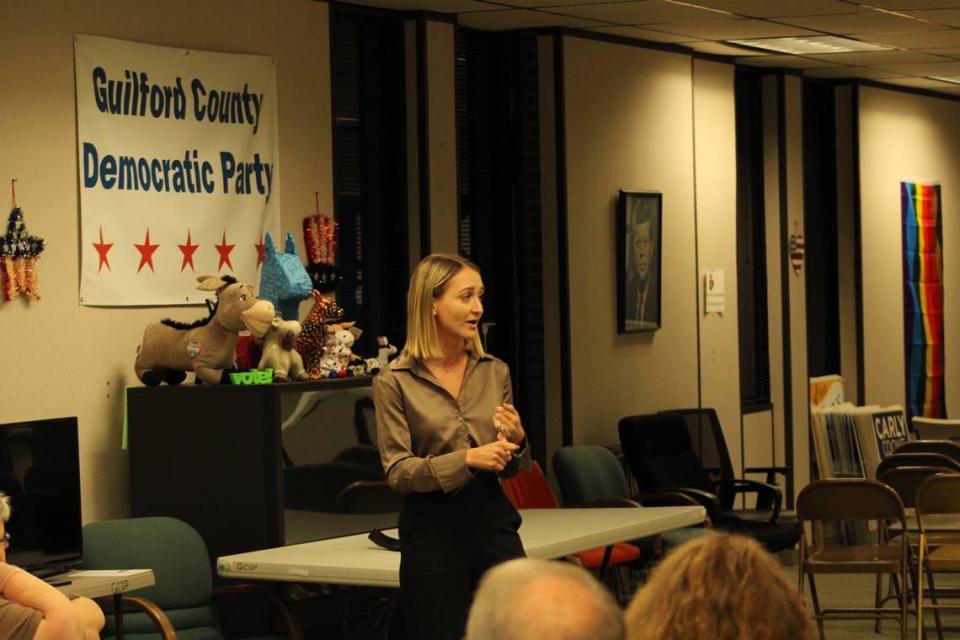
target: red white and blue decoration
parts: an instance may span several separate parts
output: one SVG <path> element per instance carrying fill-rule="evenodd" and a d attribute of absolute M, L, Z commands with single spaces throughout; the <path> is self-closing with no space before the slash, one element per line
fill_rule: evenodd
<path fill-rule="evenodd" d="M 22 211 L 16 201 L 15 178 L 11 182 L 11 193 L 12 209 L 9 215 L 6 231 L 0 238 L 0 281 L 2 279 L 3 301 L 8 302 L 22 295 L 27 300 L 40 300 L 37 274 L 37 266 L 39 259 L 45 248 L 45 240 L 37 236 L 30 235 L 27 231 Z"/>
<path fill-rule="evenodd" d="M 805 251 L 805 244 L 803 235 L 797 231 L 789 236 L 789 256 L 792 269 L 795 275 L 799 275 L 803 266 Z"/>

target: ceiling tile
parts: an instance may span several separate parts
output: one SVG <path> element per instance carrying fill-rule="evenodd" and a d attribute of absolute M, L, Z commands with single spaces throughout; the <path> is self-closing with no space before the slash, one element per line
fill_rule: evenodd
<path fill-rule="evenodd" d="M 960 1 L 956 0 L 855 0 L 859 4 L 866 4 L 878 8 L 888 10 L 911 10 L 930 9 L 953 8 L 960 8 Z"/>
<path fill-rule="evenodd" d="M 730 45 L 721 42 L 702 41 L 686 43 L 683 45 L 701 53 L 725 56 L 763 56 L 768 54 L 763 52 Z"/>
<path fill-rule="evenodd" d="M 906 17 L 901 15 L 873 10 L 868 8 L 861 7 L 856 14 L 803 17 L 780 18 L 779 21 L 796 26 L 813 29 L 835 34 L 854 34 L 888 32 L 912 32 L 945 29 L 944 26 Z"/>
<path fill-rule="evenodd" d="M 901 77 L 897 74 L 889 71 L 870 67 L 842 66 L 840 67 L 829 67 L 808 69 L 804 71 L 804 76 L 824 78 L 850 78 L 881 79 L 893 77 Z"/>
<path fill-rule="evenodd" d="M 691 4 L 729 11 L 742 16 L 755 17 L 777 17 L 823 15 L 853 13 L 858 9 L 855 5 L 837 0 L 806 0 L 802 2 L 789 2 L 765 0 L 688 0 Z"/>
<path fill-rule="evenodd" d="M 616 35 L 661 43 L 684 43 L 696 41 L 697 38 L 685 35 L 662 32 L 638 27 L 622 26 L 605 26 L 587 29 L 596 33 Z"/>
<path fill-rule="evenodd" d="M 811 55 L 808 57 L 838 64 L 859 67 L 878 67 L 882 65 L 901 64 L 918 64 L 924 62 L 950 62 L 950 58 L 944 58 L 917 51 L 855 51 L 850 53 L 827 53 Z"/>
<path fill-rule="evenodd" d="M 960 9 L 944 9 L 942 10 L 909 11 L 904 13 L 912 17 L 951 26 L 956 27 L 960 27 Z"/>
<path fill-rule="evenodd" d="M 871 34 L 862 39 L 875 43 L 908 49 L 914 48 L 918 49 L 954 47 L 960 46 L 960 30 L 950 30 L 919 33 L 883 33 Z"/>
<path fill-rule="evenodd" d="M 885 83 L 902 86 L 937 90 L 958 87 L 955 84 L 946 82 L 939 81 L 927 78 L 911 77 L 905 77 L 901 78 L 894 78 L 884 79 Z"/>
<path fill-rule="evenodd" d="M 907 75 L 920 76 L 960 76 L 960 61 L 951 61 L 953 62 L 931 63 L 887 65 L 881 68 L 894 72 L 898 75 L 909 76 Z"/>
<path fill-rule="evenodd" d="M 609 4 L 614 0 L 494 0 L 497 5 L 521 8 L 533 8 L 556 7 L 578 5 Z M 633 2 L 636 0 L 620 0 L 623 2 Z"/>
<path fill-rule="evenodd" d="M 960 57 L 960 47 L 947 47 L 945 48 L 932 48 L 928 49 L 924 48 L 918 50 L 928 54 L 944 56 L 956 58 Z"/>
<path fill-rule="evenodd" d="M 507 10 L 461 13 L 458 17 L 458 23 L 465 26 L 488 30 L 503 30 L 551 26 L 588 27 L 602 26 L 604 23 L 572 16 L 562 16 L 539 11 L 518 9 L 516 10 Z"/>
<path fill-rule="evenodd" d="M 474 11 L 485 11 L 501 9 L 499 6 L 478 0 L 343 0 L 347 3 L 396 10 L 410 11 L 421 10 L 450 13 Z"/>
<path fill-rule="evenodd" d="M 800 69 L 826 67 L 837 66 L 826 62 L 798 56 L 784 55 L 772 55 L 768 56 L 740 57 L 736 58 L 736 63 L 748 66 L 796 68 Z"/>
<path fill-rule="evenodd" d="M 722 40 L 773 37 L 782 37 L 812 35 L 821 35 L 816 32 L 762 20 L 746 19 L 706 22 L 656 24 L 648 26 L 658 30 L 694 36 L 701 40 Z"/>
<path fill-rule="evenodd" d="M 712 21 L 727 19 L 735 19 L 732 15 L 722 12 L 659 0 L 643 0 L 632 2 L 618 2 L 586 6 L 556 7 L 548 10 L 565 15 L 571 15 L 627 25 L 636 25 L 667 22 L 681 22 Z"/>

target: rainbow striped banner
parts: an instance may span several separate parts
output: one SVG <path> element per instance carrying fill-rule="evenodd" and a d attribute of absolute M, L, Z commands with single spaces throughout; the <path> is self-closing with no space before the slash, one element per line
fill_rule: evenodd
<path fill-rule="evenodd" d="M 944 389 L 944 351 L 941 210 L 940 185 L 901 182 L 902 228 L 903 251 L 906 400 L 908 415 L 941 418 L 946 416 Z"/>

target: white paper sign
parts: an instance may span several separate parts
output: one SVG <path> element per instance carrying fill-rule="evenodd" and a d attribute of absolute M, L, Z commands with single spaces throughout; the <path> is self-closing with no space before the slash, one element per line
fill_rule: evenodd
<path fill-rule="evenodd" d="M 169 48 L 77 34 L 75 38 L 75 62 L 81 220 L 81 304 L 101 306 L 159 305 L 200 303 L 208 296 L 196 290 L 197 275 L 225 274 L 256 284 L 266 231 L 279 238 L 279 183 L 276 72 L 273 58 Z"/>
<path fill-rule="evenodd" d="M 722 315 L 725 310 L 724 273 L 723 269 L 711 268 L 706 270 L 704 275 L 705 309 L 705 313 L 717 313 Z"/>

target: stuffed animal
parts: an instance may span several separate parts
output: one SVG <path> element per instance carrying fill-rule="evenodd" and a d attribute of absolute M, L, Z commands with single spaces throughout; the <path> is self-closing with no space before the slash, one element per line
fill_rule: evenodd
<path fill-rule="evenodd" d="M 310 379 L 304 368 L 302 358 L 294 348 L 296 341 L 302 330 L 301 324 L 295 320 L 285 320 L 278 316 L 273 319 L 263 339 L 262 356 L 259 362 L 258 369 L 272 368 L 275 381 L 283 382 L 289 380 L 301 380 Z"/>
<path fill-rule="evenodd" d="M 275 313 L 272 303 L 255 298 L 251 284 L 238 284 L 232 276 L 198 276 L 198 290 L 217 292 L 217 301 L 210 308 L 210 316 L 189 324 L 166 319 L 146 326 L 135 364 L 136 375 L 145 385 L 154 386 L 164 382 L 177 385 L 185 379 L 187 371 L 195 371 L 196 380 L 212 384 L 229 384 L 228 372 L 234 365 L 236 355 L 235 350 L 238 332 L 245 328 L 260 337 L 265 333 Z"/>
<path fill-rule="evenodd" d="M 310 278 L 300 260 L 293 235 L 287 232 L 284 252 L 278 252 L 269 233 L 265 237 L 265 256 L 261 271 L 260 290 L 260 298 L 272 302 L 283 318 L 289 320 L 298 320 L 298 310 L 299 302 L 309 297 L 313 287 Z"/>
<path fill-rule="evenodd" d="M 327 337 L 325 326 L 327 322 L 339 320 L 343 315 L 343 310 L 331 299 L 324 298 L 318 290 L 313 290 L 311 294 L 315 302 L 303 323 L 303 331 L 297 343 L 297 348 L 303 358 L 305 367 L 311 378 L 315 379 L 327 376 L 321 376 L 319 364 L 323 356 Z"/>
<path fill-rule="evenodd" d="M 387 336 L 377 336 L 378 352 L 377 359 L 380 370 L 385 369 L 389 362 L 390 357 L 396 354 L 398 350 L 396 346 L 389 343 Z"/>
<path fill-rule="evenodd" d="M 349 365 L 361 359 L 350 350 L 356 339 L 362 334 L 362 330 L 354 326 L 354 322 L 328 325 L 325 328 L 327 332 L 327 342 L 324 348 L 324 354 L 317 366 L 321 377 L 347 377 L 350 373 Z"/>

